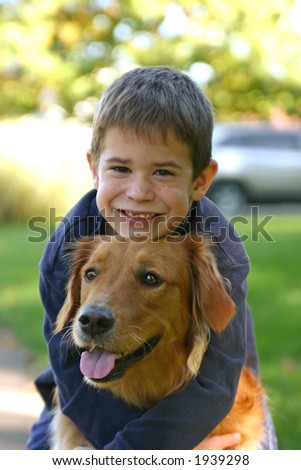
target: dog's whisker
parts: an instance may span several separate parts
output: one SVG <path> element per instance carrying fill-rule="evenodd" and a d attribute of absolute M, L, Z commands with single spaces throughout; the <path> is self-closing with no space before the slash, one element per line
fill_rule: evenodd
<path fill-rule="evenodd" d="M 137 343 L 138 347 L 141 346 L 143 346 L 145 344 L 145 340 L 136 334 L 134 333 L 130 333 L 129 336 L 131 338 Z M 135 350 L 137 346 L 135 346 L 134 348 Z"/>
<path fill-rule="evenodd" d="M 67 326 L 65 327 L 60 331 L 62 331 L 66 330 L 64 334 L 62 336 L 62 341 L 65 341 L 65 335 L 70 332 L 70 328 L 71 327 Z M 53 332 L 52 336 L 51 334 L 51 341 L 57 333 L 56 332 Z"/>
<path fill-rule="evenodd" d="M 66 344 L 68 349 L 71 351 L 78 350 L 77 346 L 76 345 L 73 340 L 71 328 L 64 333 L 61 344 Z"/>
<path fill-rule="evenodd" d="M 136 325 L 130 325 L 131 329 L 136 329 L 142 331 L 143 331 L 143 328 Z"/>
<path fill-rule="evenodd" d="M 64 331 L 65 329 L 65 331 L 62 336 L 62 340 L 65 341 L 72 335 L 72 331 L 70 327 L 66 327 L 61 331 Z"/>
<path fill-rule="evenodd" d="M 153 350 L 153 346 L 147 341 L 145 341 L 143 345 L 144 347 L 145 356 L 146 355 L 147 355 L 149 351 L 147 351 L 146 346 L 148 346 L 148 347 L 151 351 Z"/>

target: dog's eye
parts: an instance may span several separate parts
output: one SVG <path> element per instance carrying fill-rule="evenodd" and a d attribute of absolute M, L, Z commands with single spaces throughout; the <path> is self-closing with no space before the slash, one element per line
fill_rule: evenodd
<path fill-rule="evenodd" d="M 155 274 L 151 272 L 150 272 L 143 274 L 142 281 L 143 283 L 148 285 L 149 286 L 157 286 L 161 284 L 162 282 L 162 280 Z"/>
<path fill-rule="evenodd" d="M 96 276 L 96 271 L 94 269 L 90 269 L 85 272 L 84 278 L 87 282 L 91 282 Z"/>

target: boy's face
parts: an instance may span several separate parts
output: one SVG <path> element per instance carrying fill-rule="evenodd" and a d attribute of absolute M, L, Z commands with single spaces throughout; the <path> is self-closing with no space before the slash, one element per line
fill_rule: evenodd
<path fill-rule="evenodd" d="M 193 181 L 193 168 L 188 146 L 179 140 L 170 132 L 165 144 L 159 137 L 156 142 L 151 142 L 129 131 L 125 132 L 117 128 L 111 128 L 106 132 L 103 148 L 97 165 L 93 162 L 90 153 L 88 159 L 97 191 L 96 199 L 98 208 L 115 232 L 127 238 L 134 236 L 145 236 L 156 239 L 172 233 L 181 223 L 187 214 L 193 200 L 200 199 L 209 186 L 217 170 L 217 166 L 215 162 L 207 167 L 197 179 Z"/>

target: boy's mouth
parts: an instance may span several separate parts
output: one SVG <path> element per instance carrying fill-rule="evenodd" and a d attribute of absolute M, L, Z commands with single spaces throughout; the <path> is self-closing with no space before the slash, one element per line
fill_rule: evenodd
<path fill-rule="evenodd" d="M 123 210 L 119 209 L 119 211 L 120 215 L 126 217 L 127 219 L 140 220 L 147 220 L 149 221 L 154 219 L 157 217 L 161 216 L 162 214 L 151 212 L 147 212 L 131 211 Z"/>

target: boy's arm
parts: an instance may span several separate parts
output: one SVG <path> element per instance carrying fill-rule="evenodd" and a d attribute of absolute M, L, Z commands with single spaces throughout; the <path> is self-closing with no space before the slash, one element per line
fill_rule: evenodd
<path fill-rule="evenodd" d="M 237 312 L 234 319 L 221 336 L 213 334 L 198 377 L 180 391 L 167 397 L 147 412 L 143 413 L 139 410 L 124 404 L 105 391 L 100 392 L 86 386 L 83 382 L 79 367 L 79 357 L 77 353 L 70 354 L 68 341 L 62 342 L 63 333 L 53 335 L 52 331 L 53 323 L 64 300 L 62 293 L 62 280 L 52 278 L 50 286 L 48 277 L 41 275 L 41 294 L 46 311 L 45 328 L 44 330 L 55 379 L 59 387 L 62 410 L 73 421 L 94 447 L 108 449 L 191 449 L 202 440 L 229 411 L 233 402 L 241 369 L 245 359 L 246 291 L 245 281 L 233 290 L 232 296 L 237 306 Z"/>
<path fill-rule="evenodd" d="M 50 425 L 52 418 L 52 416 L 50 412 L 45 406 L 39 418 L 33 425 L 30 431 L 28 439 L 26 443 L 26 450 L 49 450 L 50 446 L 49 441 L 50 436 L 49 435 Z"/>

